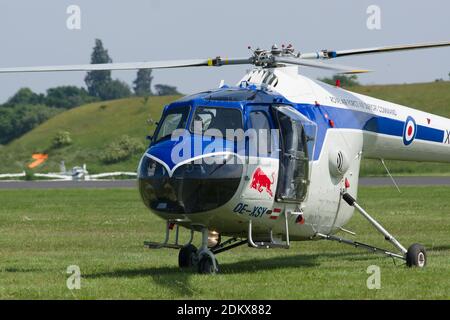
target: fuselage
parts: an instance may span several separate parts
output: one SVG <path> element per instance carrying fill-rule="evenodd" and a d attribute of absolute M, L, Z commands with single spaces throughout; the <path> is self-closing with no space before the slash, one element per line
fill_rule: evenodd
<path fill-rule="evenodd" d="M 228 236 L 245 236 L 251 219 L 256 236 L 265 239 L 271 230 L 274 237 L 283 238 L 285 234 L 285 216 L 288 220 L 291 241 L 312 239 L 316 233 L 329 234 L 335 232 L 349 221 L 354 210 L 342 200 L 341 194 L 344 190 L 356 198 L 361 157 L 418 161 L 450 162 L 450 120 L 424 112 L 355 93 L 300 76 L 296 67 L 272 69 L 255 69 L 246 74 L 236 87 L 226 87 L 183 98 L 166 107 L 155 135 L 139 166 L 140 191 L 144 202 L 155 214 L 191 229 L 207 228 Z M 275 130 L 279 136 L 279 143 L 271 143 L 267 154 L 249 154 L 248 137 L 241 143 L 228 139 L 204 139 L 193 132 L 194 118 L 220 131 L 239 128 L 246 132 L 253 127 Z M 171 129 L 184 129 L 187 133 L 183 139 L 172 139 L 161 133 L 165 130 L 171 133 L 168 119 L 176 125 Z M 215 158 L 233 159 L 233 164 L 204 163 L 200 160 Z"/>

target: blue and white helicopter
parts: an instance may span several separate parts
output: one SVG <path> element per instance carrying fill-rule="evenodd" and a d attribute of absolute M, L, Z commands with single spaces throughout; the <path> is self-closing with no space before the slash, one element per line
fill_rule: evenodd
<path fill-rule="evenodd" d="M 437 43 L 337 51 L 327 50 L 311 53 L 298 53 L 290 46 L 279 48 L 275 45 L 269 50 L 255 49 L 249 57 L 228 59 L 220 58 L 192 60 L 39 67 L 7 68 L 0 69 L 0 73 L 27 72 L 117 70 L 148 69 L 236 65 L 253 65 L 252 69 L 233 87 L 226 86 L 185 97 L 166 106 L 150 144 L 139 164 L 138 173 L 139 191 L 146 206 L 155 214 L 167 221 L 166 238 L 162 243 L 145 242 L 149 248 L 179 248 L 179 264 L 181 268 L 196 267 L 200 273 L 215 273 L 220 270 L 215 255 L 244 244 L 256 248 L 289 248 L 291 241 L 327 239 L 366 249 L 406 261 L 407 266 L 425 267 L 427 261 L 426 250 L 421 244 L 413 244 L 407 249 L 356 202 L 361 158 L 388 160 L 450 162 L 450 119 L 355 93 L 302 76 L 298 71 L 299 66 L 325 69 L 346 74 L 362 73 L 366 70 L 326 63 L 322 61 L 346 56 L 449 46 L 450 42 Z M 336 236 L 353 216 L 354 209 L 365 217 L 399 252 L 394 252 Z M 179 226 L 190 230 L 190 240 L 185 244 L 179 244 Z M 201 243 L 199 249 L 191 243 L 195 232 L 201 232 Z M 175 240 L 170 241 L 173 232 Z"/>

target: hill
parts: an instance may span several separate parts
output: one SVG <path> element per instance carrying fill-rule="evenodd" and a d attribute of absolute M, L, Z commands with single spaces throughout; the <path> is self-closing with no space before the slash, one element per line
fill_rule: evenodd
<path fill-rule="evenodd" d="M 101 155 L 112 142 L 116 141 L 123 135 L 138 139 L 144 144 L 148 144 L 144 137 L 154 131 L 154 125 L 148 125 L 148 119 L 158 120 L 163 107 L 179 97 L 175 96 L 160 97 L 155 95 L 146 101 L 142 98 L 131 98 L 90 104 L 75 108 L 58 115 L 16 140 L 5 146 L 0 146 L 1 161 L 0 166 L 0 173 L 22 172 L 28 163 L 32 162 L 31 155 L 37 152 L 48 152 L 49 160 L 37 170 L 41 172 L 58 171 L 60 161 L 64 160 L 68 168 L 86 163 L 91 173 L 120 170 L 135 171 L 140 156 L 136 155 L 120 163 L 105 165 L 100 159 Z M 351 88 L 350 90 L 412 107 L 450 118 L 450 82 L 443 82 L 412 84 L 360 86 Z M 389 169 L 396 174 L 450 174 L 450 165 L 445 164 L 416 163 L 393 161 L 387 161 Z M 384 175 L 385 171 L 379 161 L 371 160 L 364 160 L 361 174 L 368 175 Z M 52 141 L 57 132 L 62 130 L 70 132 L 73 143 L 68 146 L 56 149 L 52 148 Z"/>
<path fill-rule="evenodd" d="M 136 155 L 125 161 L 119 163 L 106 165 L 100 161 L 100 157 L 110 144 L 124 135 L 141 140 L 143 144 L 147 144 L 145 137 L 153 132 L 154 125 L 148 125 L 148 119 L 158 120 L 162 110 L 165 105 L 178 98 L 177 96 L 167 96 L 165 97 L 152 97 L 146 101 L 142 98 L 133 98 L 94 103 L 75 108 L 57 115 L 31 131 L 7 145 L 0 148 L 1 159 L 0 172 L 5 173 L 21 172 L 32 160 L 30 156 L 34 153 L 49 153 L 49 160 L 38 168 L 39 172 L 59 171 L 59 163 L 64 159 L 67 169 L 86 163 L 89 173 L 122 170 L 135 171 L 140 156 Z M 52 148 L 52 141 L 55 135 L 61 130 L 69 132 L 73 141 L 71 145 L 56 149 Z"/>

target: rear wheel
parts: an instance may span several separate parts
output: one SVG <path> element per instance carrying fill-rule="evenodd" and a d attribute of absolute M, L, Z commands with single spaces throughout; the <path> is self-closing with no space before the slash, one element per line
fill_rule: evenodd
<path fill-rule="evenodd" d="M 421 268 L 425 267 L 427 260 L 426 251 L 424 247 L 422 245 L 418 244 L 414 244 L 409 247 L 409 248 L 406 254 L 406 262 L 408 267 L 417 267 Z"/>
<path fill-rule="evenodd" d="M 187 268 L 195 266 L 197 262 L 197 249 L 194 245 L 190 244 L 188 244 L 180 249 L 179 255 L 178 257 L 179 267 L 182 268 Z"/>

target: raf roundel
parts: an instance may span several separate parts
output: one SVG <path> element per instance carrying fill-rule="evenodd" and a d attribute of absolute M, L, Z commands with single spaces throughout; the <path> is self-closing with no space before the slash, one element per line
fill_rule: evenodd
<path fill-rule="evenodd" d="M 417 130 L 417 126 L 415 120 L 411 117 L 409 116 L 406 121 L 405 124 L 403 135 L 403 141 L 405 145 L 410 145 L 414 140 L 416 136 Z"/>

